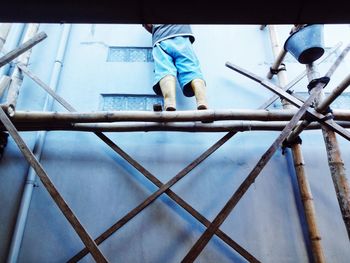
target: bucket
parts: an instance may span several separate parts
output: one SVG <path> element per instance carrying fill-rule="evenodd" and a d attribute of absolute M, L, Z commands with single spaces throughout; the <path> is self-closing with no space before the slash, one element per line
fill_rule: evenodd
<path fill-rule="evenodd" d="M 284 45 L 284 49 L 292 54 L 299 62 L 303 64 L 307 64 L 311 63 L 321 57 L 324 53 L 324 45 L 323 34 L 324 28 L 323 24 L 310 24 L 312 25 L 307 25 L 299 30 L 290 35 L 287 39 Z"/>

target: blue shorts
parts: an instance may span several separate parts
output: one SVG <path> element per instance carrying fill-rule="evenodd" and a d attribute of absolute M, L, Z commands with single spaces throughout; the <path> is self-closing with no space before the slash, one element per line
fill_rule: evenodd
<path fill-rule="evenodd" d="M 152 52 L 154 60 L 154 66 L 155 76 L 153 89 L 156 94 L 162 96 L 162 94 L 159 85 L 160 80 L 167 75 L 172 75 L 176 77 L 185 96 L 190 97 L 195 95 L 189 83 L 194 79 L 204 79 L 200 68 L 199 61 L 195 54 L 191 43 L 188 37 L 179 36 L 161 41 L 154 46 Z"/>

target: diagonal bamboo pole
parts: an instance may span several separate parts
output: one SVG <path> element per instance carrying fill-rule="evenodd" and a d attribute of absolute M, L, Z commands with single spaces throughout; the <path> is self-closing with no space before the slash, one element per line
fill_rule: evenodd
<path fill-rule="evenodd" d="M 303 105 L 301 101 L 296 98 L 285 91 L 280 87 L 244 69 L 230 63 L 230 68 L 247 77 L 259 83 L 263 86 L 267 88 L 271 91 L 277 94 L 295 106 L 300 107 Z M 331 129 L 346 139 L 350 141 L 350 132 L 345 129 L 336 123 L 332 120 L 327 120 L 326 116 L 312 109 L 307 109 L 307 113 L 321 123 L 327 127 Z"/>
<path fill-rule="evenodd" d="M 159 190 L 152 195 L 137 207 L 130 212 L 95 240 L 97 244 L 101 243 L 150 204 L 160 195 L 165 192 L 194 217 L 206 226 L 210 225 L 210 221 L 209 221 L 169 189 L 174 184 L 187 174 L 221 146 L 235 134 L 233 131 L 227 134 L 189 165 L 180 172 L 172 179 L 168 183 L 163 184 L 159 181 L 150 173 L 128 155 L 119 147 L 117 145 L 101 132 L 95 132 L 96 135 L 103 141 L 130 163 L 144 175 L 159 187 Z M 72 106 L 43 82 L 28 70 L 28 68 L 23 65 L 19 65 L 19 68 L 29 76 L 34 81 L 60 103 L 64 107 L 69 111 L 76 111 Z M 219 229 L 216 234 L 225 242 L 238 252 L 238 253 L 251 262 L 259 262 L 256 258 L 221 231 Z M 68 261 L 70 262 L 76 262 L 86 255 L 89 251 L 85 248 Z"/>
<path fill-rule="evenodd" d="M 298 182 L 300 196 L 303 206 L 307 224 L 309 239 L 310 239 L 311 247 L 313 258 L 315 263 L 325 263 L 325 258 L 321 242 L 321 237 L 320 232 L 317 225 L 316 214 L 311 189 L 307 177 L 305 169 L 305 164 L 302 152 L 300 143 L 292 143 L 291 148 L 295 171 Z M 268 28 L 270 33 L 270 37 L 272 44 L 273 52 L 276 57 L 277 50 L 281 48 L 280 45 L 277 32 L 275 26 L 269 25 Z M 285 71 L 281 71 L 277 73 L 280 86 L 284 87 L 287 83 L 287 75 Z M 291 105 L 287 102 L 283 102 L 283 106 L 285 109 L 289 109 Z"/>
<path fill-rule="evenodd" d="M 280 72 L 282 71 L 278 71 L 279 67 L 282 63 L 287 53 L 287 52 L 284 48 L 280 49 L 280 44 L 276 42 L 277 45 L 275 46 L 275 43 L 272 43 L 272 47 L 276 50 L 275 47 L 277 47 L 278 47 L 279 51 L 279 53 L 274 51 L 275 61 L 271 67 L 269 73 L 268 71 L 267 78 L 271 80 L 274 74 L 273 72 L 276 71 Z M 290 32 L 292 33 L 293 32 L 298 29 L 300 25 L 295 25 L 297 26 L 293 26 Z M 271 37 L 271 31 L 269 31 L 270 35 Z M 268 26 L 271 27 L 271 25 Z M 277 72 L 276 74 L 278 74 Z"/>
<path fill-rule="evenodd" d="M 301 73 L 294 79 L 290 82 L 284 88 L 283 86 L 283 90 L 287 91 L 289 90 L 305 77 L 307 73 L 305 69 L 302 73 Z M 328 59 L 333 54 L 339 49 L 342 43 L 340 41 L 338 44 L 334 46 L 324 58 L 316 62 L 317 64 L 318 65 L 322 63 Z M 274 95 L 261 106 L 261 108 L 266 108 L 272 104 L 275 101 L 281 97 L 277 95 Z M 226 62 L 225 66 L 231 69 L 235 70 L 235 69 L 233 64 L 229 62 Z"/>
<path fill-rule="evenodd" d="M 58 191 L 50 179 L 41 165 L 37 160 L 34 155 L 30 150 L 18 133 L 16 129 L 11 122 L 4 111 L 0 107 L 0 120 L 4 125 L 11 136 L 19 148 L 25 158 L 28 162 L 33 168 L 36 172 L 41 181 L 59 208 L 66 218 L 70 223 L 83 242 L 88 248 L 94 258 L 98 262 L 108 262 L 99 249 L 94 241 L 87 232 L 83 226 L 68 205 Z"/>
<path fill-rule="evenodd" d="M 292 119 L 286 126 L 281 133 L 268 149 L 262 156 L 256 165 L 243 182 L 215 218 L 211 224 L 197 241 L 187 254 L 182 261 L 185 263 L 194 261 L 202 251 L 217 230 L 225 220 L 246 192 L 268 162 L 272 157 L 275 152 L 304 114 L 313 102 L 316 96 L 320 93 L 324 86 L 324 84 L 319 83 L 314 89 L 312 93 Z"/>
<path fill-rule="evenodd" d="M 13 50 L 7 53 L 3 56 L 0 59 L 0 67 L 4 66 L 5 64 L 9 63 L 13 60 L 27 51 L 43 40 L 47 37 L 46 33 L 42 32 L 39 33 L 35 35 L 31 38 Z"/>

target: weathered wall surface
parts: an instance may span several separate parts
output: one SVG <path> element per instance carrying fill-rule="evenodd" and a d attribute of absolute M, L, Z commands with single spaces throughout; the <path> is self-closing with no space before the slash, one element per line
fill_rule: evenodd
<path fill-rule="evenodd" d="M 53 182 L 91 235 L 96 237 L 155 191 L 156 187 L 92 133 L 51 131 L 47 133 L 41 162 Z M 222 226 L 223 230 L 262 262 L 309 262 L 310 251 L 290 153 L 284 154 L 279 150 Z M 139 25 L 102 25 L 78 24 L 72 26 L 60 76 L 57 92 L 79 111 L 98 111 L 102 102 L 101 94 L 127 94 L 153 95 L 152 86 L 153 66 L 152 62 L 109 61 L 110 47 L 151 47 L 151 36 Z M 193 31 L 197 37 L 194 47 L 200 60 L 207 83 L 209 106 L 214 109 L 255 109 L 273 94 L 255 83 L 225 67 L 225 62 L 229 61 L 264 77 L 274 60 L 267 29 L 259 31 L 259 26 L 207 25 L 193 25 Z M 107 240 L 100 245 L 102 251 L 111 262 L 180 262 L 205 228 L 168 197 L 163 195 Z M 209 219 L 213 219 L 273 141 L 278 136 L 278 132 L 246 132 L 237 134 L 171 189 Z M 165 183 L 224 135 L 219 133 L 135 132 L 131 133 L 106 133 L 111 139 L 160 180 Z M 341 216 L 329 171 L 323 138 L 320 131 L 307 131 L 302 134 L 302 146 L 314 201 L 325 254 L 328 262 L 347 262 L 350 257 L 349 242 Z M 65 262 L 84 246 L 40 182 L 34 190 L 18 262 Z M 0 259 L 6 259 L 28 166 L 13 141 L 11 138 L 0 163 L 0 202 L 2 210 L 0 214 Z M 32 71 L 48 84 L 63 24 L 42 24 L 39 30 L 48 33 L 48 38 L 34 49 L 30 64 Z M 239 255 L 219 239 L 214 237 L 198 258 L 198 262 L 245 262 Z M 26 77 L 19 98 L 18 110 L 42 110 L 46 93 Z M 327 26 L 325 33 L 326 47 L 332 47 L 341 41 L 347 44 L 344 32 L 350 33 L 348 26 Z M 350 59 L 346 59 L 336 72 L 326 89 L 330 90 L 348 73 Z M 178 110 L 195 109 L 195 99 L 184 97 L 179 88 L 177 92 Z M 288 55 L 286 60 L 290 81 L 305 68 Z M 346 167 L 350 166 L 350 148 L 344 139 L 338 137 Z M 20 133 L 32 148 L 36 137 L 35 132 Z M 319 67 L 322 76 L 334 60 L 335 55 Z M 287 37 L 290 26 L 279 26 L 281 41 Z M 306 79 L 295 87 L 295 91 L 306 92 Z M 54 104 L 54 111 L 65 111 L 60 105 Z M 81 262 L 92 262 L 92 256 L 87 256 Z M 277 101 L 272 107 L 281 107 Z"/>

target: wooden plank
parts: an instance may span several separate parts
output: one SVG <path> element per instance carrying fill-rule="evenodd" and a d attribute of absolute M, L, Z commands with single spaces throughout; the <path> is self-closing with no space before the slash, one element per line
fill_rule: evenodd
<path fill-rule="evenodd" d="M 256 165 L 236 191 L 222 209 L 216 217 L 211 224 L 197 241 L 187 254 L 182 261 L 185 263 L 194 261 L 202 251 L 217 230 L 225 220 L 248 189 L 255 180 L 265 166 L 271 158 L 275 152 L 301 118 L 306 112 L 316 97 L 320 93 L 324 86 L 324 84 L 318 84 L 314 89 L 313 93 L 309 97 L 294 116 L 292 119 L 286 126 L 278 137 L 272 144 L 268 149 L 262 156 Z"/>
<path fill-rule="evenodd" d="M 43 184 L 55 202 L 58 207 L 81 239 L 82 241 L 91 253 L 94 259 L 98 262 L 108 262 L 95 243 L 73 212 L 58 191 L 46 173 L 44 169 L 38 161 L 25 143 L 8 117 L 0 106 L 0 120 L 4 125 L 11 136 L 19 148 L 25 158 L 35 171 Z"/>
<path fill-rule="evenodd" d="M 10 62 L 17 57 L 33 47 L 34 46 L 39 43 L 47 37 L 46 33 L 42 32 L 40 33 L 39 33 L 29 40 L 23 43 L 13 50 L 9 52 L 0 58 L 0 67 L 4 66 L 5 65 Z"/>

